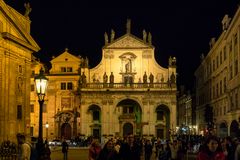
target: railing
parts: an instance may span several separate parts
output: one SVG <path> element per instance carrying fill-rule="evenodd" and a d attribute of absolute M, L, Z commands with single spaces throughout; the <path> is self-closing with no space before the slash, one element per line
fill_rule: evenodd
<path fill-rule="evenodd" d="M 120 89 L 134 88 L 135 89 L 151 88 L 158 89 L 166 89 L 175 88 L 176 86 L 176 84 L 174 83 L 85 83 L 87 84 L 82 84 L 81 83 L 80 88 L 84 88 L 99 89 L 109 88 Z"/>
<path fill-rule="evenodd" d="M 16 144 L 9 141 L 5 141 L 1 144 L 0 151 L 0 160 L 17 160 L 17 146 Z"/>

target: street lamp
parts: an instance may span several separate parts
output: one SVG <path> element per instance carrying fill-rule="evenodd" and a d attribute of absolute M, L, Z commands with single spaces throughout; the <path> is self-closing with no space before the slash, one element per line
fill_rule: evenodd
<path fill-rule="evenodd" d="M 39 75 L 38 75 L 34 78 L 36 87 L 36 91 L 38 96 L 39 108 L 39 128 L 38 139 L 38 143 L 37 145 L 40 152 L 43 146 L 44 148 L 43 141 L 43 131 L 42 116 L 44 100 L 45 95 L 47 86 L 48 79 L 44 76 L 44 72 L 42 68 L 41 67 L 40 71 Z M 41 153 L 39 153 L 40 155 L 41 157 Z"/>
<path fill-rule="evenodd" d="M 46 140 L 48 140 L 48 131 L 49 125 L 47 121 L 45 125 L 46 129 Z"/>

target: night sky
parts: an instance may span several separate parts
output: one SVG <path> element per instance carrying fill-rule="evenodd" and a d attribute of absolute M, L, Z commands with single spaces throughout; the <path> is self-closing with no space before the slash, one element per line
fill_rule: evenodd
<path fill-rule="evenodd" d="M 169 56 L 176 56 L 177 60 L 178 84 L 182 84 L 186 85 L 188 89 L 193 89 L 194 73 L 200 63 L 200 56 L 202 53 L 207 54 L 209 50 L 209 42 L 212 37 L 219 37 L 222 30 L 221 20 L 226 13 L 232 18 L 238 7 L 239 0 L 201 0 L 183 1 L 160 0 L 158 3 L 150 1 L 119 1 L 113 0 L 108 2 L 99 0 L 95 2 L 78 0 L 5 0 L 6 3 L 21 13 L 24 13 L 24 2 L 30 2 L 32 9 L 30 16 L 31 22 L 31 35 L 42 49 L 38 53 L 34 53 L 42 62 L 46 62 L 50 61 L 52 55 L 56 56 L 62 53 L 66 47 L 69 48 L 69 52 L 76 55 L 88 56 L 91 68 L 95 66 L 100 62 L 102 54 L 102 48 L 104 44 L 104 32 L 110 33 L 113 28 L 115 32 L 115 39 L 126 33 L 126 24 L 127 18 L 131 19 L 131 33 L 142 39 L 142 29 L 152 33 L 152 42 L 155 47 L 155 57 L 158 63 L 163 67 L 167 67 L 168 60 Z"/>

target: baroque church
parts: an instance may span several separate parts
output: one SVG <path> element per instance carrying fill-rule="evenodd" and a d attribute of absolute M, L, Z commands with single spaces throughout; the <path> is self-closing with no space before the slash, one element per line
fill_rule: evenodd
<path fill-rule="evenodd" d="M 176 57 L 169 57 L 168 67 L 164 68 L 157 63 L 154 56 L 155 52 L 151 34 L 143 30 L 143 38 L 135 37 L 131 32 L 131 21 L 128 20 L 126 26 L 126 33 L 119 38 L 115 38 L 115 33 L 112 29 L 110 34 L 104 33 L 105 43 L 102 49 L 102 61 L 96 66 L 90 69 L 88 59 L 80 56 L 76 56 L 66 49 L 63 53 L 51 60 L 51 69 L 46 74 L 49 80 L 46 98 L 43 110 L 43 123 L 48 126 L 43 132 L 44 137 L 50 139 L 60 138 L 64 137 L 68 139 L 78 136 L 93 136 L 97 137 L 108 136 L 125 136 L 130 133 L 139 136 L 167 138 L 175 131 L 176 125 L 176 95 L 177 91 L 176 82 Z M 31 136 L 37 136 L 38 132 L 38 104 L 36 95 L 34 90 L 34 81 L 32 77 L 31 84 L 31 99 L 30 103 L 31 113 L 31 117 L 30 132 Z M 39 68 L 32 67 L 33 74 L 39 69 L 40 63 L 36 62 L 34 66 Z"/>
<path fill-rule="evenodd" d="M 0 0 L 0 142 L 7 140 L 16 141 L 16 133 L 25 133 L 26 135 L 30 135 L 30 110 L 29 106 L 30 104 L 30 85 L 32 57 L 32 53 L 37 52 L 41 49 L 31 36 L 30 33 L 30 24 L 31 22 L 28 16 L 31 10 L 29 4 L 25 4 L 26 10 L 24 15 L 21 14 L 8 5 L 2 0 Z"/>

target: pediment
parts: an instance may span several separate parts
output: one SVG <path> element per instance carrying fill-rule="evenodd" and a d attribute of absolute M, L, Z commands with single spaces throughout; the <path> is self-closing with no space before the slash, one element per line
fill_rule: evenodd
<path fill-rule="evenodd" d="M 80 63 L 80 58 L 77 57 L 71 54 L 66 50 L 66 51 L 61 54 L 52 60 L 51 63 L 54 63 L 63 62 L 67 60 L 69 62 L 75 62 Z"/>
<path fill-rule="evenodd" d="M 2 1 L 0 1 L 0 19 L 4 26 L 3 29 L 2 34 L 3 38 L 5 38 L 13 41 L 33 51 L 37 52 L 37 51 L 41 49 L 31 36 L 26 26 L 27 26 L 23 21 L 22 19 L 26 18 L 25 17 L 6 4 Z"/>
<path fill-rule="evenodd" d="M 111 43 L 105 46 L 104 48 L 110 49 L 111 48 L 152 48 L 152 45 L 151 45 L 136 37 L 130 34 L 127 34 L 117 39 Z"/>

